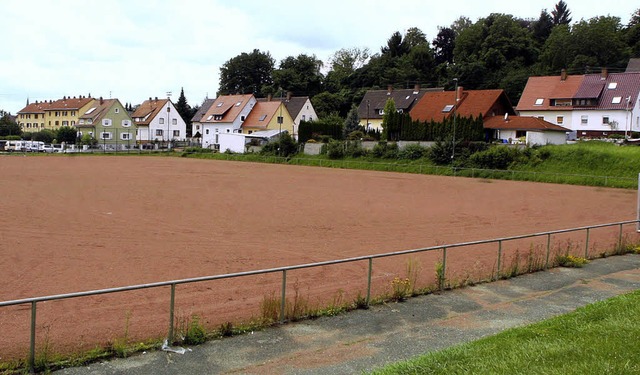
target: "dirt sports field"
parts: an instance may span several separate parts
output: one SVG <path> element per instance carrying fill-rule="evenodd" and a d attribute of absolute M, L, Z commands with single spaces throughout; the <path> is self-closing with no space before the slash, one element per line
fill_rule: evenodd
<path fill-rule="evenodd" d="M 401 250 L 636 219 L 637 195 L 630 190 L 363 171 L 189 159 L 175 157 L 43 156 L 36 157 L 0 156 L 1 231 L 0 244 L 0 301 L 316 262 Z M 168 330 L 169 287 L 40 303 L 37 310 L 37 349 L 57 352 L 83 350 L 122 339 L 132 342 L 146 338 L 162 338 Z M 261 315 L 261 302 L 280 295 L 281 272 L 267 275 L 177 286 L 176 291 L 176 320 L 178 327 L 196 315 L 212 329 L 227 321 L 243 321 Z M 347 302 L 366 292 L 367 261 L 287 273 L 288 297 L 310 305 Z M 488 278 L 496 269 L 496 245 L 451 251 L 447 254 L 447 279 L 453 284 Z M 407 264 L 412 263 L 422 285 L 434 282 L 434 265 L 441 257 L 440 251 L 413 257 L 386 258 L 374 261 L 373 294 L 389 293 L 394 276 L 405 276 Z M 29 339 L 30 305 L 0 308 L 0 360 L 26 356 Z M 504 245 L 503 267 L 510 267 L 547 242 L 546 238 Z M 591 231 L 589 241 L 591 255 L 610 249 L 618 238 L 618 229 Z M 555 249 L 575 248 L 584 253 L 584 232 L 574 237 L 560 235 L 552 239 Z M 623 232 L 635 240 L 635 227 L 627 226 Z"/>

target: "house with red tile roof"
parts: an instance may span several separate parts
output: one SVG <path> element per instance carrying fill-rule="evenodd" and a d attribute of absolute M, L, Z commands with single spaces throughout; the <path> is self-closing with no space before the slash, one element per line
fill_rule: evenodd
<path fill-rule="evenodd" d="M 444 120 L 455 115 L 461 117 L 472 117 L 476 118 L 482 116 L 484 121 L 493 116 L 515 115 L 516 114 L 509 100 L 503 90 L 464 90 L 463 86 L 458 86 L 457 91 L 430 92 L 423 95 L 421 99 L 414 106 L 409 113 L 413 120 L 442 122 Z"/>
<path fill-rule="evenodd" d="M 358 108 L 358 115 L 360 119 L 360 125 L 367 129 L 375 129 L 382 130 L 382 123 L 384 115 L 384 108 L 388 99 L 393 99 L 397 111 L 403 113 L 407 113 L 411 111 L 414 106 L 426 93 L 437 92 L 442 92 L 444 88 L 430 88 L 424 89 L 417 85 L 412 89 L 394 89 L 393 85 L 384 90 L 370 90 L 366 92 Z"/>
<path fill-rule="evenodd" d="M 293 128 L 288 131 L 296 140 L 298 136 L 298 128 L 301 121 L 314 121 L 318 120 L 318 116 L 308 96 L 298 97 L 292 96 L 291 92 L 288 92 L 286 98 L 276 98 L 269 96 L 266 98 L 257 98 L 257 102 L 272 101 L 282 101 L 285 107 L 293 119 Z"/>
<path fill-rule="evenodd" d="M 170 99 L 158 99 L 157 97 L 154 99 L 150 98 L 139 105 L 131 115 L 134 121 L 136 128 L 136 139 L 138 143 L 159 142 L 166 143 L 174 141 L 181 141 L 186 139 L 186 124 L 174 106 Z"/>
<path fill-rule="evenodd" d="M 277 100 L 266 101 L 258 100 L 241 126 L 241 132 L 249 134 L 260 131 L 271 130 L 286 131 L 290 134 L 294 135 L 294 121 L 283 101 Z"/>
<path fill-rule="evenodd" d="M 197 135 L 200 131 L 202 147 L 219 150 L 220 145 L 219 134 L 230 134 L 242 132 L 242 125 L 251 112 L 257 101 L 253 94 L 246 94 L 242 95 L 226 95 L 220 96 L 214 100 L 205 100 L 202 106 L 192 119 L 194 135 Z"/>
<path fill-rule="evenodd" d="M 566 128 L 556 125 L 537 117 L 531 117 L 513 116 L 505 115 L 488 117 L 483 123 L 484 128 L 493 132 L 491 139 L 501 140 L 505 143 L 518 144 L 525 144 L 531 146 L 537 145 L 558 144 L 565 144 L 567 139 L 567 134 L 571 130 Z"/>
<path fill-rule="evenodd" d="M 95 100 L 89 96 L 70 97 L 62 97 L 62 99 L 37 102 L 28 105 L 18 112 L 18 123 L 21 127 L 23 131 L 37 132 L 45 129 L 56 130 L 63 126 L 74 126 L 77 124 L 80 114 L 87 110 Z"/>
<path fill-rule="evenodd" d="M 640 132 L 640 106 L 638 102 L 640 91 L 640 72 L 609 73 L 605 69 L 599 74 L 575 75 L 568 75 L 563 71 L 560 76 L 530 77 L 516 108 L 521 116 L 538 117 L 571 130 L 570 139 L 581 138 L 606 137 L 613 134 L 628 135 L 632 132 Z"/>

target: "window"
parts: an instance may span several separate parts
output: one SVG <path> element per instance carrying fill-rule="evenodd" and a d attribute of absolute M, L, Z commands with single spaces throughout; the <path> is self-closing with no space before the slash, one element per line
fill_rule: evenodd
<path fill-rule="evenodd" d="M 209 129 L 206 129 L 205 133 L 208 135 L 209 133 Z"/>
<path fill-rule="evenodd" d="M 543 104 L 544 100 L 544 98 L 537 98 L 535 101 L 534 105 L 535 105 L 539 106 Z"/>
<path fill-rule="evenodd" d="M 102 132 L 101 135 L 101 139 L 106 140 L 110 140 L 111 138 L 111 133 L 109 132 Z"/>
<path fill-rule="evenodd" d="M 581 118 L 581 124 L 583 125 L 587 125 L 588 123 L 588 116 L 586 115 L 582 115 Z"/>
<path fill-rule="evenodd" d="M 378 114 L 380 115 L 384 115 L 384 109 L 379 109 Z"/>
<path fill-rule="evenodd" d="M 248 134 L 252 134 L 253 132 L 254 131 L 250 130 L 249 129 Z"/>
<path fill-rule="evenodd" d="M 114 111 L 116 114 L 119 113 L 119 108 L 115 108 L 115 111 Z"/>
<path fill-rule="evenodd" d="M 563 123 L 564 117 L 562 116 L 557 116 L 556 121 L 556 122 L 558 125 L 562 125 Z"/>
<path fill-rule="evenodd" d="M 70 122 L 66 121 L 62 121 L 62 126 L 68 126 L 68 123 Z"/>
<path fill-rule="evenodd" d="M 613 96 L 612 103 L 613 104 L 620 104 L 622 99 L 622 97 L 618 96 L 614 97 Z"/>
<path fill-rule="evenodd" d="M 112 120 L 110 119 L 103 119 L 102 122 L 102 126 L 111 126 L 112 124 Z"/>
<path fill-rule="evenodd" d="M 156 129 L 155 134 L 155 136 L 163 136 L 163 130 L 161 129 Z"/>
<path fill-rule="evenodd" d="M 59 120 L 58 122 L 56 119 L 55 124 L 56 127 L 59 126 Z"/>
<path fill-rule="evenodd" d="M 164 118 L 159 118 L 159 124 L 164 124 Z"/>
<path fill-rule="evenodd" d="M 180 131 L 178 130 L 174 130 L 173 133 L 173 137 L 180 137 Z"/>
<path fill-rule="evenodd" d="M 305 121 L 305 117 L 306 119 L 305 115 L 302 115 L 301 120 L 304 121 Z"/>
<path fill-rule="evenodd" d="M 89 109 L 85 114 L 89 114 L 93 112 L 94 110 L 95 112 L 96 107 L 93 107 Z"/>
<path fill-rule="evenodd" d="M 610 82 L 608 86 L 608 89 L 616 89 L 617 87 L 617 82 Z"/>
<path fill-rule="evenodd" d="M 245 116 L 243 116 L 245 115 L 241 116 L 241 121 L 245 121 Z"/>
<path fill-rule="evenodd" d="M 120 136 L 121 139 L 124 140 L 131 140 L 132 138 L 130 133 L 121 133 Z"/>
<path fill-rule="evenodd" d="M 221 102 L 217 104 L 217 107 L 221 107 L 223 104 L 223 102 Z"/>
<path fill-rule="evenodd" d="M 602 119 L 602 123 L 604 124 L 608 124 L 606 125 L 610 124 L 610 121 L 609 116 L 603 116 Z"/>
<path fill-rule="evenodd" d="M 230 129 L 228 127 L 226 130 L 226 133 L 230 133 Z"/>
<path fill-rule="evenodd" d="M 207 121 L 210 121 L 213 117 L 213 115 L 209 115 L 207 119 Z"/>
<path fill-rule="evenodd" d="M 277 123 L 279 124 L 283 124 L 283 116 L 278 116 L 277 119 Z"/>
<path fill-rule="evenodd" d="M 267 115 L 266 114 L 262 115 L 259 119 L 259 121 L 264 121 L 266 119 Z"/>
<path fill-rule="evenodd" d="M 442 110 L 443 113 L 446 113 L 451 112 L 454 106 L 455 105 L 445 105 L 445 106 Z"/>
<path fill-rule="evenodd" d="M 219 121 L 223 120 L 222 119 L 222 115 L 215 115 L 214 118 L 214 120 Z"/>
<path fill-rule="evenodd" d="M 177 125 L 177 119 L 175 118 L 173 119 L 172 120 L 172 125 Z"/>
<path fill-rule="evenodd" d="M 130 127 L 131 125 L 131 120 L 130 120 L 124 119 L 126 120 L 122 120 L 122 126 L 125 127 Z"/>
<path fill-rule="evenodd" d="M 236 106 L 236 107 L 241 105 L 242 103 L 242 101 L 238 101 L 235 106 Z"/>

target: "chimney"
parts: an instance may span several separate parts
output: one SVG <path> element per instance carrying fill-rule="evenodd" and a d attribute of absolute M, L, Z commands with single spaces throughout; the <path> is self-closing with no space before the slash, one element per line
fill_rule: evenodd
<path fill-rule="evenodd" d="M 267 100 L 268 102 L 272 101 L 272 95 L 270 92 L 267 96 Z"/>
<path fill-rule="evenodd" d="M 607 79 L 608 75 L 608 70 L 605 66 L 603 69 L 602 67 L 601 74 L 601 79 L 603 80 Z"/>
<path fill-rule="evenodd" d="M 152 101 L 152 97 L 149 97 L 149 101 Z"/>
<path fill-rule="evenodd" d="M 419 92 L 421 87 L 419 83 L 417 83 L 416 85 L 415 83 L 414 90 L 414 94 L 420 93 Z"/>
<path fill-rule="evenodd" d="M 156 95 L 155 99 L 156 103 L 158 101 L 158 97 Z"/>
<path fill-rule="evenodd" d="M 63 101 L 67 100 L 66 99 L 66 96 L 63 96 Z"/>
<path fill-rule="evenodd" d="M 561 72 L 561 77 L 560 75 L 561 81 L 565 81 L 567 78 L 567 74 L 566 69 L 562 69 Z"/>
<path fill-rule="evenodd" d="M 393 90 L 393 85 L 388 85 L 387 91 L 388 89 L 387 95 L 391 95 L 391 94 Z"/>
<path fill-rule="evenodd" d="M 100 104 L 101 106 L 104 102 L 102 95 L 99 99 L 100 99 Z"/>
<path fill-rule="evenodd" d="M 291 97 L 292 97 L 292 93 L 291 91 L 287 91 L 286 101 L 290 101 Z"/>
<path fill-rule="evenodd" d="M 456 95 L 458 103 L 462 98 L 463 94 L 464 91 L 463 86 L 458 86 Z M 457 103 L 456 104 L 457 106 Z"/>

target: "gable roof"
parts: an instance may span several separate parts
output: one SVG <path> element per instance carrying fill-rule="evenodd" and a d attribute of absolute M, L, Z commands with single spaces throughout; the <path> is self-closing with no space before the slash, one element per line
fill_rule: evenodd
<path fill-rule="evenodd" d="M 483 118 L 498 115 L 502 115 L 506 112 L 515 116 L 515 112 L 511 104 L 503 90 L 464 90 L 459 86 L 457 107 L 454 108 L 456 100 L 456 91 L 436 92 L 426 93 L 410 112 L 412 119 L 423 121 L 435 121 L 439 122 L 451 116 L 455 113 L 459 116 L 464 117 L 477 117 L 482 114 Z M 497 114 L 493 112 L 499 110 Z"/>
<path fill-rule="evenodd" d="M 19 114 L 24 114 L 43 113 L 44 115 L 45 109 L 49 109 L 50 102 L 44 101 L 46 102 L 36 102 L 28 104 L 28 105 L 16 113 Z"/>
<path fill-rule="evenodd" d="M 505 121 L 505 118 L 501 116 L 493 116 L 483 122 L 483 127 L 486 129 L 513 130 L 551 131 L 564 132 L 570 132 L 571 130 L 536 117 L 514 116 L 509 116 Z"/>
<path fill-rule="evenodd" d="M 358 114 L 361 119 L 382 119 L 383 115 L 379 112 L 384 109 L 388 99 L 393 99 L 397 110 L 401 110 L 408 113 L 413 107 L 426 93 L 433 92 L 442 92 L 444 88 L 435 88 L 421 89 L 417 87 L 413 89 L 394 89 L 390 87 L 388 90 L 370 90 L 366 92 L 358 108 Z"/>
<path fill-rule="evenodd" d="M 85 120 L 90 119 L 92 123 L 88 124 L 77 124 L 78 127 L 87 126 L 93 126 L 93 123 L 98 122 L 106 114 L 109 109 L 119 101 L 118 99 L 99 99 L 84 113 L 80 114 L 79 119 Z"/>
<path fill-rule="evenodd" d="M 597 74 L 593 74 L 585 75 L 582 85 L 576 95 L 576 99 L 589 98 L 598 98 L 597 105 L 589 107 L 589 109 L 614 110 L 625 110 L 630 103 L 636 104 L 640 90 L 640 72 L 623 72 L 625 73 Z M 580 96 L 590 94 L 591 95 L 598 90 L 599 92 L 597 96 Z"/>
<path fill-rule="evenodd" d="M 305 104 L 309 99 L 308 95 L 303 97 L 291 97 L 287 100 L 285 100 L 284 104 L 287 110 L 294 120 L 300 112 L 301 112 Z"/>
<path fill-rule="evenodd" d="M 266 128 L 271 120 L 276 114 L 282 103 L 279 101 L 258 101 L 253 108 L 243 123 L 241 127 L 254 128 Z"/>
<path fill-rule="evenodd" d="M 200 122 L 206 113 L 208 111 L 215 101 L 215 99 L 205 99 L 203 103 L 196 113 L 194 115 L 191 120 L 193 122 Z"/>
<path fill-rule="evenodd" d="M 566 75 L 564 80 L 562 76 L 546 76 L 530 77 L 527 82 L 520 99 L 516 107 L 517 111 L 528 111 L 548 110 L 552 108 L 555 110 L 571 110 L 572 106 L 554 107 L 551 106 L 551 99 L 570 99 L 574 98 L 584 79 L 584 75 Z"/>
<path fill-rule="evenodd" d="M 232 122 L 237 118 L 240 113 L 253 97 L 253 94 L 245 94 L 241 95 L 226 95 L 217 97 L 199 121 L 202 123 L 227 123 Z"/>
<path fill-rule="evenodd" d="M 58 110 L 78 110 L 80 109 L 95 99 L 90 97 L 86 98 L 85 97 L 79 98 L 68 98 L 64 97 L 66 98 L 56 100 L 50 104 L 48 109 L 53 111 Z"/>
<path fill-rule="evenodd" d="M 640 58 L 631 58 L 629 61 L 627 66 L 625 72 L 640 72 Z"/>
<path fill-rule="evenodd" d="M 131 116 L 134 120 L 137 125 L 149 125 L 153 119 L 157 116 L 162 109 L 169 100 L 170 99 L 153 99 L 149 98 L 151 99 L 145 101 L 140 105 L 136 109 Z"/>

